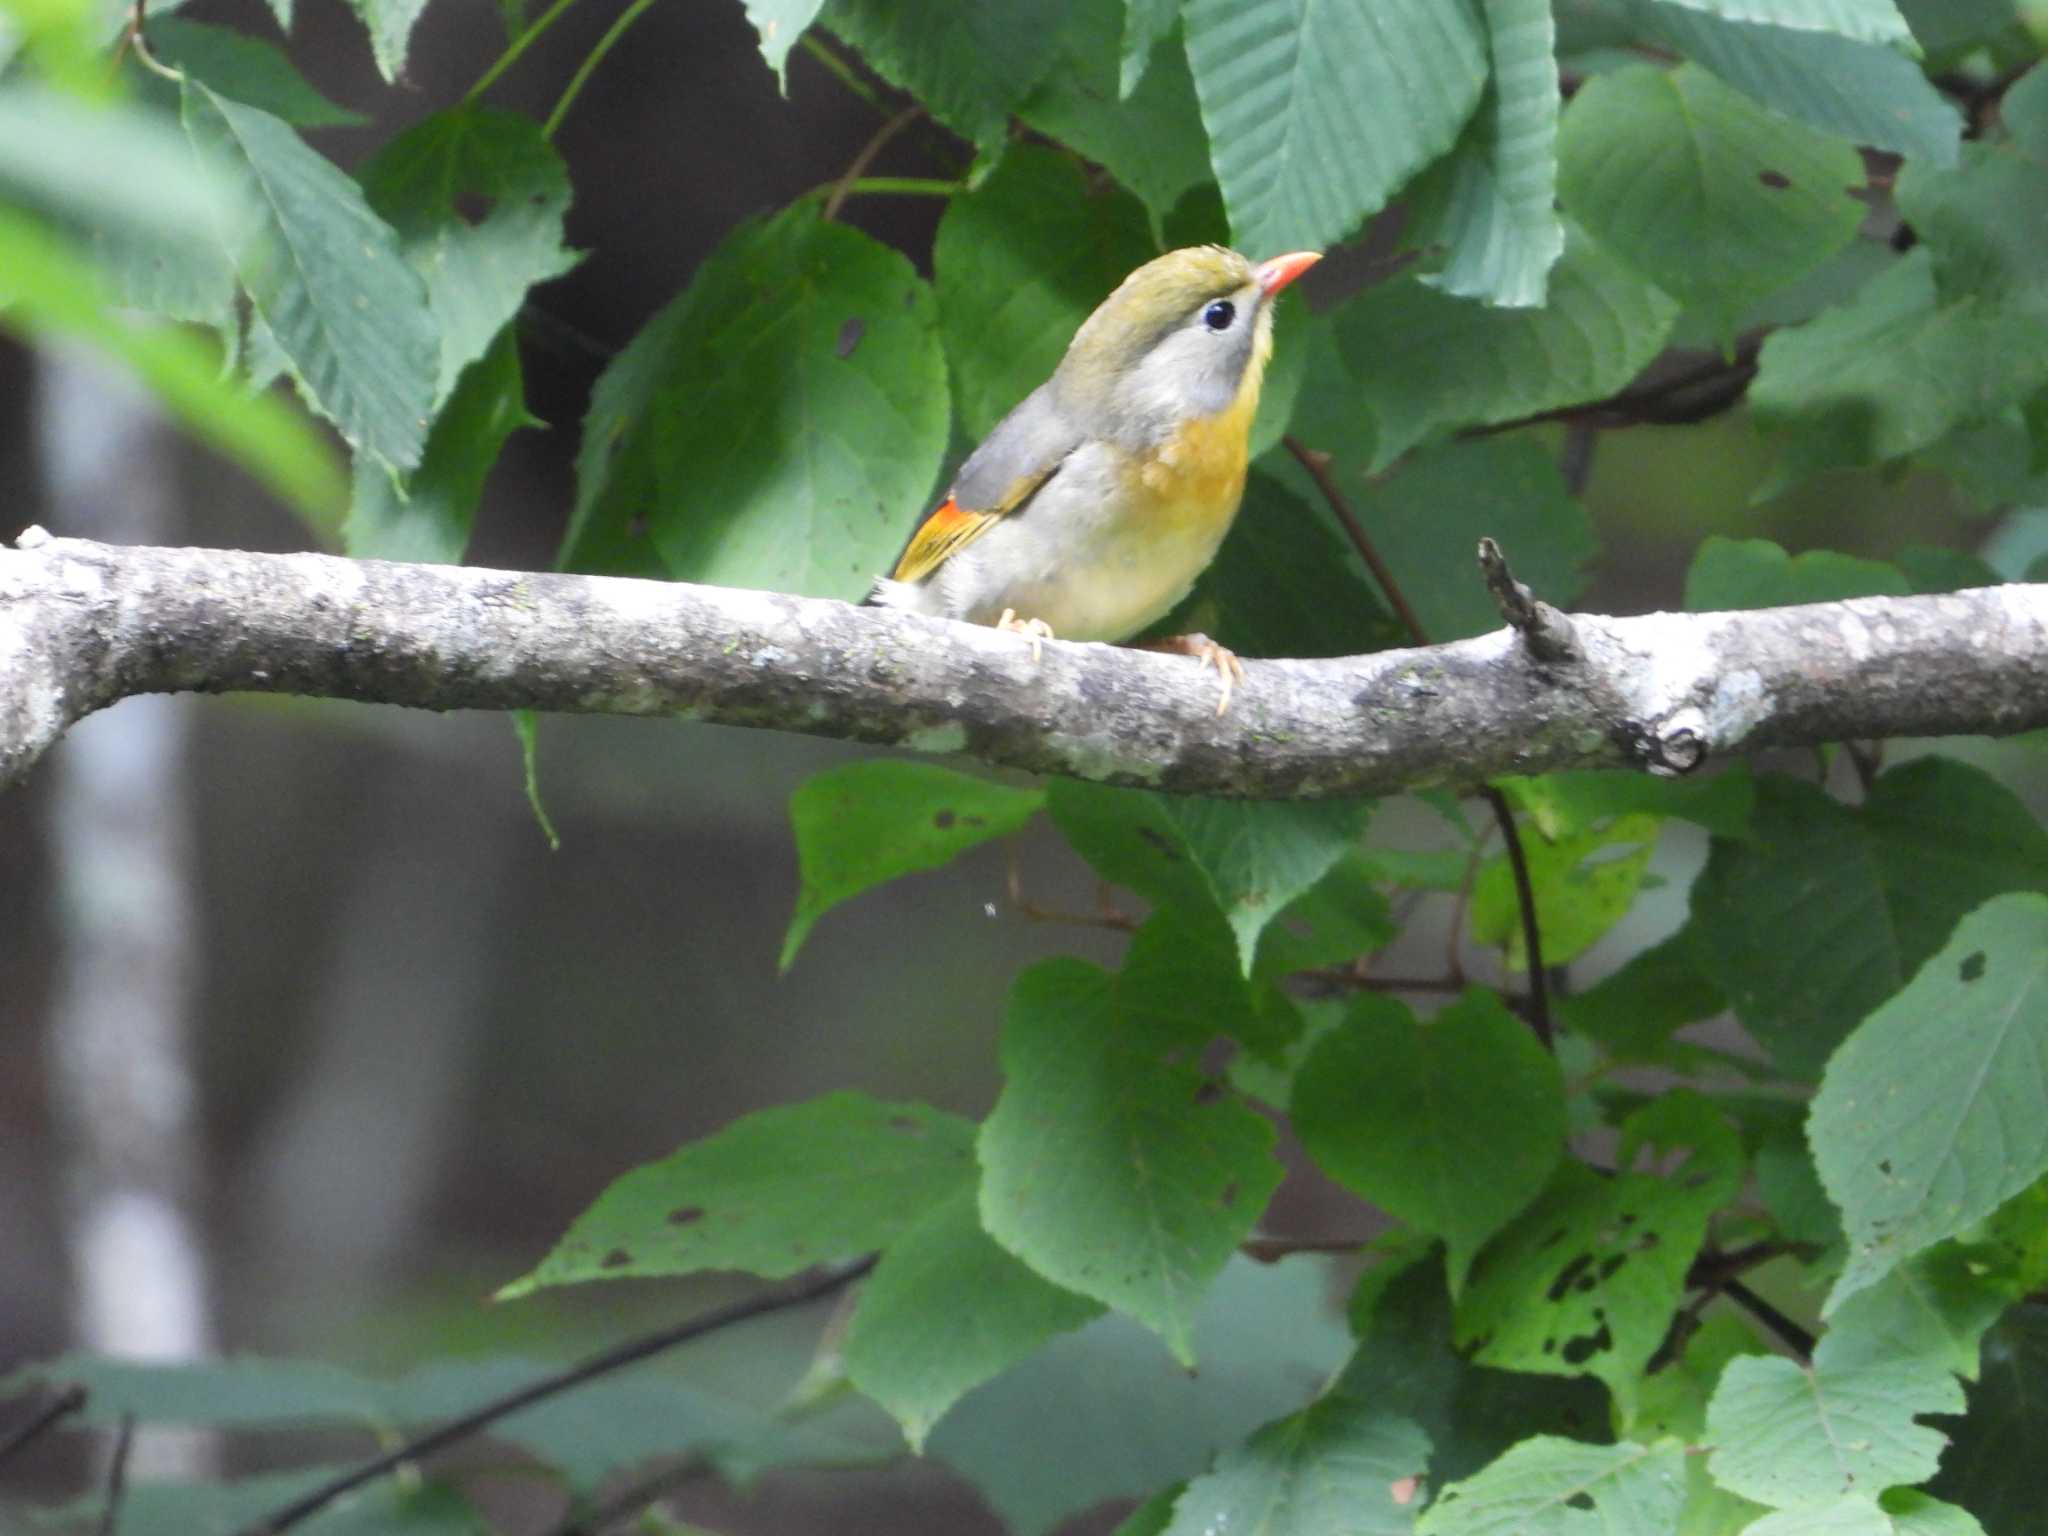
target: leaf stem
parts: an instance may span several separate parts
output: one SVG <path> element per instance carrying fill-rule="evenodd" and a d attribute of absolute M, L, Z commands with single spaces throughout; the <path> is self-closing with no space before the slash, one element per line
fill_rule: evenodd
<path fill-rule="evenodd" d="M 119 1423 L 108 1467 L 104 1503 L 97 1529 L 97 1536 L 115 1536 L 118 1526 L 120 1511 L 125 1496 L 128 1467 L 136 1425 L 136 1415 L 131 1411 L 123 1415 Z"/>
<path fill-rule="evenodd" d="M 63 1419 L 83 1408 L 88 1398 L 86 1387 L 74 1382 L 60 1392 L 40 1411 L 0 1442 L 0 1464 L 5 1462 Z"/>
<path fill-rule="evenodd" d="M 884 122 L 868 140 L 832 188 L 820 216 L 827 221 L 835 219 L 850 192 L 888 143 L 923 114 L 922 105 L 913 103 Z"/>
<path fill-rule="evenodd" d="M 243 1528 L 239 1536 L 275 1536 L 306 1519 L 338 1498 L 407 1464 L 483 1431 L 514 1412 L 612 1372 L 733 1325 L 824 1298 L 869 1273 L 879 1257 L 872 1254 L 694 1316 L 670 1327 L 629 1339 L 574 1366 L 514 1391 L 407 1441 L 337 1477 Z"/>
<path fill-rule="evenodd" d="M 474 103 L 574 4 L 576 0 L 554 0 L 553 4 L 520 33 L 465 93 L 462 99 L 465 105 Z"/>
<path fill-rule="evenodd" d="M 886 113 L 888 109 L 878 93 L 865 81 L 861 79 L 853 67 L 822 42 L 813 30 L 806 30 L 799 40 L 799 45 L 838 79 L 850 91 L 878 112 Z"/>
<path fill-rule="evenodd" d="M 606 56 L 635 21 L 653 4 L 655 0 L 632 0 L 631 4 L 619 15 L 575 71 L 542 128 L 542 136 L 550 142 L 581 91 Z"/>
<path fill-rule="evenodd" d="M 1749 1312 L 1767 1327 L 1802 1360 L 1810 1360 L 1817 1342 L 1815 1335 L 1756 1293 L 1740 1280 L 1730 1278 L 1722 1283 L 1721 1292 Z"/>

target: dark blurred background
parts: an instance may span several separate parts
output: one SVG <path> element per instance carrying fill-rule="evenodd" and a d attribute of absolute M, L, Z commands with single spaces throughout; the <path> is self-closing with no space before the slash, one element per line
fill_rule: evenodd
<path fill-rule="evenodd" d="M 719 1285 L 610 1287 L 490 1309 L 479 1299 L 530 1265 L 611 1177 L 748 1111 L 847 1086 L 981 1115 L 996 1093 L 996 1035 L 1009 978 L 1047 952 L 1116 953 L 1102 933 L 1028 923 L 1003 903 L 1012 858 L 1036 902 L 1085 911 L 1096 895 L 1079 863 L 1044 835 L 887 887 L 827 916 L 787 978 L 774 965 L 797 885 L 785 800 L 803 777 L 855 750 L 797 738 L 643 721 L 548 719 L 540 732 L 540 786 L 562 840 L 552 853 L 525 802 L 517 744 L 508 722 L 271 699 L 136 701 L 86 723 L 0 811 L 0 1371 L 85 1341 L 119 1344 L 123 1321 L 86 1272 L 154 1248 L 96 1248 L 91 1203 L 119 1180 L 126 1100 L 99 1101 L 64 1032 L 92 986 L 77 971 L 97 932 L 131 983 L 159 961 L 160 998 L 185 1021 L 166 1038 L 163 1080 L 130 1085 L 171 1155 L 143 1177 L 191 1237 L 187 1327 L 206 1347 L 309 1355 L 394 1370 L 439 1351 L 516 1346 L 564 1355 L 723 1293 Z M 878 125 L 875 110 L 799 49 L 781 97 L 737 0 L 655 7 L 605 63 L 558 136 L 576 187 L 569 243 L 591 254 L 578 271 L 540 291 L 524 354 L 530 406 L 552 429 L 515 435 L 490 485 L 472 551 L 476 564 L 546 566 L 570 506 L 577 429 L 594 376 L 734 224 L 839 174 Z M 1606 548 L 1583 605 L 1615 612 L 1675 605 L 1689 552 L 1712 530 L 1882 555 L 1912 541 L 1977 547 L 2000 527 L 1939 478 L 1837 477 L 1755 508 L 1769 456 L 1738 415 L 1698 428 L 1613 434 L 1599 441 L 1588 489 Z M 40 522 L 61 533 L 273 549 L 311 547 L 312 535 L 221 463 L 160 430 L 123 449 L 121 507 L 53 490 L 50 391 L 71 387 L 91 436 L 97 376 L 0 342 L 0 538 Z M 311 137 L 351 168 L 408 123 L 457 99 L 503 46 L 497 7 L 474 0 L 428 6 L 402 86 L 380 81 L 357 23 L 333 0 L 301 0 L 290 51 L 313 83 L 375 124 Z M 717 1525 L 764 1532 L 829 1506 L 834 1529 L 996 1529 L 966 1486 L 930 1468 L 877 1477 L 785 1480 Z M 619 7 L 594 0 L 574 11 L 497 86 L 493 100 L 541 116 Z M 1699 846 L 1676 832 L 1658 863 L 1669 884 L 1587 963 L 1594 974 L 1679 917 Z M 928 268 L 936 200 L 856 200 L 847 216 Z M 1351 1202 L 1303 1173 L 1284 1192 L 1270 1225 L 1295 1235 L 1357 1230 Z M 967 148 L 924 122 L 892 141 L 875 172 L 957 175 Z M 189 14 L 275 36 L 261 5 L 201 2 Z M 790 1329 L 763 1390 L 773 1397 L 804 1367 L 804 1332 Z M 1429 835 L 1393 809 L 1379 823 L 1395 839 Z M 113 769 L 76 770 L 99 738 Z"/>

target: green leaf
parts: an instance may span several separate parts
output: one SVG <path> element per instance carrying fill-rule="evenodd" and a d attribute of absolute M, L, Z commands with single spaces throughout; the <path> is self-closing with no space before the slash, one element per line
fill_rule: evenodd
<path fill-rule="evenodd" d="M 282 49 L 269 41 L 227 28 L 171 17 L 150 18 L 147 45 L 158 60 L 198 80 L 224 96 L 268 112 L 299 128 L 364 126 L 371 120 L 362 114 L 335 104 L 305 80 Z"/>
<path fill-rule="evenodd" d="M 1190 1481 L 1176 1502 L 1165 1536 L 1212 1536 L 1225 1530 L 1255 1536 L 1403 1536 L 1414 1529 L 1414 1513 L 1392 1490 L 1404 1479 L 1418 1479 L 1428 1463 L 1429 1441 L 1413 1422 L 1341 1394 L 1331 1394 L 1261 1429 L 1242 1445 L 1222 1455 L 1213 1471 Z"/>
<path fill-rule="evenodd" d="M 2026 891 L 1997 897 L 1962 919 L 1945 947 L 1931 957 L 1899 994 L 1869 1016 L 1831 1059 L 1814 1102 L 1808 1129 L 1822 1181 L 1844 1214 L 1851 1255 L 1829 1298 L 1828 1311 L 1887 1275 L 1904 1259 L 1977 1223 L 2048 1171 L 2048 1118 L 2040 1113 L 2041 1084 L 2048 1079 L 2048 897 Z"/>
<path fill-rule="evenodd" d="M 1203 1294 L 1262 1212 L 1283 1171 L 1272 1155 L 1273 1127 L 1231 1096 L 1215 1092 L 1190 1054 L 1202 1037 L 1157 1028 L 1156 1016 L 1133 1011 L 1109 974 L 1075 959 L 1054 959 L 1025 971 L 1014 987 L 1001 1046 L 1006 1085 L 980 1136 L 982 1222 L 995 1239 L 1051 1281 L 1115 1307 L 1158 1331 L 1184 1365 L 1194 1365 L 1194 1322 Z"/>
<path fill-rule="evenodd" d="M 599 381 L 586 424 L 565 560 L 575 568 L 636 571 L 644 561 L 635 531 L 644 523 L 669 573 L 679 579 L 854 599 L 892 559 L 930 492 L 946 443 L 949 413 L 933 298 L 902 255 L 801 203 L 770 221 L 742 226 L 706 261 L 687 290 L 656 316 Z"/>
<path fill-rule="evenodd" d="M 614 1181 L 533 1272 L 500 1290 L 501 1300 L 526 1295 L 543 1287 L 606 1278 L 688 1274 L 710 1269 L 740 1269 L 772 1279 L 886 1246 L 973 1180 L 973 1123 L 915 1104 L 888 1104 L 857 1093 L 837 1092 L 801 1105 L 759 1111 Z"/>
<path fill-rule="evenodd" d="M 1433 1447 L 1428 1470 L 1431 1482 L 1438 1485 L 1473 1473 L 1531 1434 L 1563 1433 L 1605 1421 L 1609 1412 L 1603 1391 L 1593 1383 L 1489 1369 L 1470 1362 L 1454 1345 L 1451 1306 L 1435 1264 L 1389 1262 L 1396 1272 L 1382 1283 L 1379 1270 L 1368 1274 L 1358 1293 L 1378 1283 L 1377 1300 L 1363 1319 L 1357 1349 L 1333 1389 L 1420 1424 Z M 1358 1320 L 1361 1309 L 1354 1299 L 1352 1314 Z"/>
<path fill-rule="evenodd" d="M 1846 1365 L 1913 1359 L 1930 1361 L 1968 1379 L 1976 1379 L 1980 1368 L 1980 1340 L 2006 1310 L 2010 1295 L 1978 1274 L 1970 1256 L 1956 1245 L 1944 1243 L 1897 1266 L 1881 1280 L 1849 1297 L 1835 1308 L 1828 1333 L 1832 1361 Z"/>
<path fill-rule="evenodd" d="M 969 1478 L 1017 1536 L 1041 1536 L 1067 1518 L 1110 1499 L 1140 1496 L 1205 1469 L 1213 1455 L 1235 1445 L 1266 1421 L 1296 1409 L 1343 1360 L 1350 1342 L 1328 1305 L 1331 1271 L 1326 1261 L 1299 1255 L 1270 1266 L 1235 1257 L 1224 1269 L 1195 1316 L 1195 1342 L 1202 1369 L 1191 1373 L 1176 1363 L 1155 1336 L 1114 1314 L 1059 1338 L 961 1402 L 932 1433 L 929 1452 Z"/>
<path fill-rule="evenodd" d="M 1479 1248 L 1540 1194 L 1563 1154 L 1566 1125 L 1563 1082 L 1556 1062 L 1492 992 L 1476 989 L 1423 1024 L 1396 998 L 1367 994 L 1355 1000 L 1341 1027 L 1323 1037 L 1296 1076 L 1291 1102 L 1294 1125 L 1306 1151 L 1327 1174 L 1407 1225 L 1444 1238 L 1451 1291 L 1458 1292 Z"/>
<path fill-rule="evenodd" d="M 1130 271 L 1155 254 L 1143 209 L 1133 198 L 1113 188 L 1090 189 L 1079 163 L 1053 150 L 1018 145 L 978 189 L 954 198 L 941 220 L 932 255 L 940 316 L 962 432 L 978 439 L 1054 371 L 1079 325 Z"/>
<path fill-rule="evenodd" d="M 1627 815 L 1609 820 L 1585 831 L 1550 840 L 1533 827 L 1521 838 L 1547 964 L 1563 964 L 1585 952 L 1628 913 L 1641 887 L 1662 826 L 1655 816 Z M 1503 854 L 1484 862 L 1472 892 L 1471 931 L 1478 942 L 1502 946 L 1508 965 L 1518 967 L 1527 963 L 1519 896 L 1511 865 Z"/>
<path fill-rule="evenodd" d="M 438 366 L 438 339 L 423 284 L 401 255 L 395 233 L 366 206 L 357 185 L 273 115 L 227 99 L 189 81 L 182 96 L 185 124 L 195 144 L 233 170 L 245 187 L 252 213 L 228 232 L 228 250 L 251 301 L 287 358 L 302 392 L 355 449 L 401 471 L 419 465 L 431 417 Z"/>
<path fill-rule="evenodd" d="M 1941 947 L 1960 917 L 2002 891 L 2048 889 L 2048 835 L 2012 794 L 1979 770 L 1948 759 L 1926 758 L 1884 772 L 1863 808 L 1844 807 L 1808 784 L 1777 776 L 1759 778 L 1751 838 L 1741 844 L 1717 839 L 1693 893 L 1692 907 L 1706 972 L 1725 991 L 1744 1024 L 1789 1076 L 1815 1078 L 1837 1044 Z"/>
<path fill-rule="evenodd" d="M 2039 1455 L 2042 1382 L 2048 1379 L 2048 1307 L 2022 1306 L 2014 1308 L 1983 1340 L 1983 1378 L 1968 1390 L 1968 1417 L 1944 1422 L 1952 1440 L 1929 1492 L 1969 1509 L 1993 1536 L 2028 1536 L 2037 1529 L 2044 1498 L 2048 1500 L 2048 1461 Z"/>
<path fill-rule="evenodd" d="M 1184 11 L 1187 52 L 1236 242 L 1264 254 L 1331 244 L 1384 205 L 1414 173 L 1449 149 L 1479 98 L 1486 76 L 1486 42 L 1477 18 L 1467 6 L 1430 0 L 1189 0 Z"/>
<path fill-rule="evenodd" d="M 1279 980 L 1294 971 L 1335 964 L 1367 956 L 1391 943 L 1400 933 L 1387 898 L 1382 894 L 1362 852 L 1354 852 L 1341 859 L 1315 886 L 1289 904 L 1262 935 L 1254 973 L 1265 980 Z"/>
<path fill-rule="evenodd" d="M 1261 469 L 1252 470 L 1237 519 L 1216 558 L 1197 585 L 1198 599 L 1215 603 L 1220 613 L 1215 627 L 1206 631 L 1242 656 L 1307 658 L 1357 655 L 1398 643 L 1401 636 L 1358 560 L 1322 516 L 1279 479 Z"/>
<path fill-rule="evenodd" d="M 368 32 L 378 69 L 388 83 L 398 84 L 405 69 L 412 32 L 427 0 L 346 0 Z M 288 31 L 290 23 L 281 15 L 281 23 Z M 272 0 L 273 4 L 289 4 L 291 0 Z"/>
<path fill-rule="evenodd" d="M 1534 440 L 1490 437 L 1423 449 L 1402 464 L 1397 473 L 1366 479 L 1342 459 L 1347 494 L 1433 643 L 1500 630 L 1500 614 L 1479 578 L 1474 556 L 1479 536 L 1495 536 L 1512 560 L 1516 576 L 1549 602 L 1568 605 L 1584 586 L 1584 567 L 1598 548 L 1586 506 L 1571 496 L 1557 469 L 1554 455 Z"/>
<path fill-rule="evenodd" d="M 1279 912 L 1320 880 L 1357 842 L 1373 809 L 1370 801 L 1249 802 L 1208 800 L 1113 788 L 1058 779 L 1048 786 L 1047 810 L 1060 830 L 1103 879 L 1126 886 L 1156 903 L 1220 911 L 1237 936 L 1242 968 L 1249 975 L 1262 930 Z"/>
<path fill-rule="evenodd" d="M 1203 908 L 1164 907 L 1155 911 L 1132 937 L 1116 981 L 1117 1006 L 1136 1031 L 1149 1038 L 1205 1040 L 1219 1034 L 1229 1035 L 1270 1061 L 1284 1052 L 1290 1036 L 1270 1033 L 1274 1023 L 1299 1024 L 1295 1019 L 1261 1013 L 1240 964 L 1235 936 L 1217 912 Z"/>
<path fill-rule="evenodd" d="M 1784 116 L 1846 140 L 1947 168 L 1955 164 L 1964 123 L 1960 112 L 1932 86 L 1915 63 L 1890 46 L 1856 41 L 1836 34 L 1738 22 L 1691 10 L 1675 0 L 1639 7 L 1653 39 L 1699 63 L 1742 92 Z"/>
<path fill-rule="evenodd" d="M 1567 209 L 1603 244 L 1688 308 L 1700 312 L 1724 342 L 1731 340 L 1743 316 L 1757 301 L 1814 271 L 1855 236 L 1865 209 L 1850 193 L 1866 179 L 1859 155 L 1848 143 L 1791 125 L 1693 65 L 1671 70 L 1641 64 L 1593 78 L 1575 95 L 1560 136 L 1559 188 Z"/>
<path fill-rule="evenodd" d="M 863 1289 L 846 1342 L 846 1364 L 854 1385 L 896 1416 L 914 1450 L 920 1450 L 932 1427 L 961 1396 L 1025 1358 L 1052 1337 L 1083 1326 L 1104 1311 L 1102 1305 L 1050 1284 L 1000 1247 L 981 1229 L 975 1189 L 966 1186 L 933 1208 L 893 1242 Z"/>
<path fill-rule="evenodd" d="M 362 172 L 364 194 L 374 212 L 394 226 L 406 258 L 424 279 L 441 338 L 437 400 L 446 398 L 460 376 L 518 314 L 531 287 L 567 272 L 578 258 L 561 244 L 571 188 L 565 166 L 531 119 L 512 113 L 470 106 L 431 115 L 390 143 Z"/>
<path fill-rule="evenodd" d="M 543 801 L 539 785 L 538 758 L 538 744 L 539 714 L 532 710 L 514 710 L 509 715 L 521 747 L 524 792 L 532 815 L 551 852 L 559 852 L 562 843 Z"/>
<path fill-rule="evenodd" d="M 2048 160 L 2048 70 L 2036 65 L 2010 87 L 2000 101 L 2000 116 L 2014 144 L 2034 160 Z"/>
<path fill-rule="evenodd" d="M 1370 472 L 1378 472 L 1425 437 L 1446 428 L 1507 420 L 1604 397 L 1620 389 L 1659 354 L 1680 306 L 1569 225 L 1564 255 L 1551 273 L 1548 301 L 1542 310 L 1500 310 L 1450 297 L 1405 277 L 1369 289 L 1338 312 L 1339 345 L 1375 434 Z"/>
<path fill-rule="evenodd" d="M 1727 1006 L 1724 994 L 1705 974 L 1695 930 L 1690 927 L 1639 953 L 1611 975 L 1556 1004 L 1559 1021 L 1567 1031 L 1584 1034 L 1599 1043 L 1612 1059 L 1622 1062 L 1665 1063 L 1672 1058 L 1671 1033 L 1685 1025 L 1716 1015 Z"/>
<path fill-rule="evenodd" d="M 1415 1526 L 1418 1536 L 1579 1536 L 1583 1532 L 1645 1533 L 1670 1529 L 1684 1497 L 1685 1453 L 1678 1443 L 1597 1445 L 1542 1435 L 1518 1444 L 1482 1471 L 1445 1489 Z"/>
<path fill-rule="evenodd" d="M 1119 30 L 1126 18 L 1124 0 L 1073 0 L 1052 67 L 1016 111 L 1027 124 L 1102 165 L 1143 201 L 1155 220 L 1163 219 L 1190 188 L 1208 182 L 1207 141 L 1184 51 L 1173 39 L 1158 50 L 1141 83 L 1128 92 L 1120 91 L 1117 57 Z M 1167 22 L 1174 22 L 1174 7 L 1167 8 Z"/>
<path fill-rule="evenodd" d="M 1983 1528 L 1974 1516 L 1960 1507 L 1942 1502 L 1917 1489 L 1897 1488 L 1886 1491 L 1880 1498 L 1881 1507 L 1891 1519 L 1891 1528 L 1899 1536 L 1985 1536 Z"/>
<path fill-rule="evenodd" d="M 1823 1504 L 1849 1493 L 1923 1481 L 1935 1472 L 1945 1437 L 1917 1421 L 1918 1415 L 1961 1411 L 1964 1396 L 1953 1374 L 1924 1359 L 1865 1360 L 1843 1365 L 1831 1359 L 1830 1338 L 1823 1338 L 1811 1367 L 1783 1357 L 1744 1357 L 1728 1364 L 1708 1409 L 1709 1469 L 1722 1487 L 1778 1509 Z"/>
<path fill-rule="evenodd" d="M 820 20 L 861 52 L 876 72 L 918 98 L 934 118 L 979 145 L 995 144 L 1004 134 L 1008 114 L 1049 71 L 1070 0 L 828 0 Z"/>
<path fill-rule="evenodd" d="M 1179 20 L 1181 0 L 1123 0 L 1125 16 L 1120 49 L 1119 94 L 1127 98 L 1137 90 L 1159 45 L 1170 33 Z"/>
<path fill-rule="evenodd" d="M 1884 461 L 1926 448 L 1963 426 L 1993 419 L 2048 385 L 2048 269 L 2038 257 L 2048 238 L 2048 166 L 2005 148 L 1968 145 L 1959 172 L 1937 173 L 1910 161 L 1897 184 L 1899 207 L 1925 244 L 1862 290 L 1851 304 L 1772 338 L 1765 346 L 1751 400 L 1761 424 L 1787 434 L 1787 461 L 1794 472 Z"/>
<path fill-rule="evenodd" d="M 1444 266 L 1421 281 L 1447 293 L 1512 308 L 1543 305 L 1550 271 L 1564 250 L 1565 232 L 1556 210 L 1560 92 L 1551 0 L 1482 0 L 1492 64 L 1492 81 L 1478 112 L 1447 164 L 1448 182 L 1434 237 L 1448 248 Z"/>
<path fill-rule="evenodd" d="M 1688 820 L 1720 836 L 1739 838 L 1747 833 L 1755 786 L 1746 765 L 1738 763 L 1721 772 L 1675 779 L 1626 770 L 1561 771 L 1536 777 L 1504 777 L 1494 781 L 1519 809 L 1529 814 L 1543 834 L 1552 839 L 1586 830 L 1607 817 L 1635 814 Z"/>
<path fill-rule="evenodd" d="M 1716 535 L 1703 540 L 1686 575 L 1684 606 L 1694 612 L 1766 608 L 1874 596 L 1902 596 L 1914 590 L 1906 577 L 1895 566 L 1828 551 L 1810 551 L 1791 558 L 1782 547 L 1765 539 L 1739 540 Z"/>
<path fill-rule="evenodd" d="M 1868 43 L 1913 46 L 1911 33 L 1893 0 L 1669 0 L 1675 4 L 1729 21 L 1768 24 L 1787 28 L 1831 33 Z"/>
<path fill-rule="evenodd" d="M 1457 1313 L 1458 1335 L 1482 1365 L 1550 1374 L 1592 1374 L 1607 1384 L 1626 1415 L 1645 1365 L 1664 1339 L 1684 1291 L 1686 1273 L 1705 1236 L 1708 1220 L 1740 1187 L 1743 1160 L 1735 1134 L 1703 1098 L 1681 1090 L 1664 1096 L 1626 1122 L 1617 1175 L 1602 1179 L 1579 1161 L 1566 1161 L 1540 1199 L 1482 1252 Z M 1636 1142 L 1687 1149 L 1666 1174 L 1633 1169 Z"/>
<path fill-rule="evenodd" d="M 778 965 L 786 971 L 814 923 L 830 908 L 870 888 L 909 873 L 942 867 L 969 849 L 1019 830 L 1044 805 L 1043 791 L 1019 789 L 930 764 L 896 760 L 854 762 L 813 775 L 791 797 L 790 812 L 803 884 Z"/>
<path fill-rule="evenodd" d="M 1921 47 L 1934 54 L 1992 43 L 2021 24 L 2013 0 L 1899 0 L 1900 8 Z"/>
<path fill-rule="evenodd" d="M 509 436 L 520 428 L 541 425 L 527 411 L 515 328 L 508 325 L 485 355 L 464 370 L 453 393 L 435 420 L 419 467 L 400 486 L 384 466 L 364 459 L 355 465 L 352 503 L 344 529 L 345 548 L 352 557 L 453 564 L 461 561 L 488 476 Z"/>
<path fill-rule="evenodd" d="M 1669 1361 L 1646 1378 L 1639 1392 L 1636 1415 L 1629 1427 L 1631 1438 L 1645 1441 L 1671 1436 L 1693 1443 L 1704 1437 L 1708 1404 L 1725 1366 L 1735 1358 L 1768 1354 L 1745 1321 L 1729 1312 L 1713 1312 L 1701 1319 L 1677 1360 Z"/>
<path fill-rule="evenodd" d="M 741 0 L 749 19 L 758 33 L 760 53 L 777 78 L 778 89 L 787 96 L 787 56 L 822 8 L 824 0 Z"/>
<path fill-rule="evenodd" d="M 1875 1500 L 1861 1495 L 1852 1495 L 1821 1506 L 1804 1506 L 1767 1515 L 1743 1528 L 1742 1536 L 1894 1536 L 1894 1525 Z"/>
<path fill-rule="evenodd" d="M 279 494 L 316 518 L 327 518 L 343 499 L 343 483 L 326 444 L 303 417 L 275 398 L 248 395 L 223 377 L 218 353 L 195 335 L 159 327 L 128 324 L 113 313 L 82 253 L 30 219 L 0 207 L 0 284 L 6 287 L 9 304 L 0 307 L 0 324 L 30 338 L 65 337 L 85 342 L 133 372 L 188 430 L 240 463 Z"/>

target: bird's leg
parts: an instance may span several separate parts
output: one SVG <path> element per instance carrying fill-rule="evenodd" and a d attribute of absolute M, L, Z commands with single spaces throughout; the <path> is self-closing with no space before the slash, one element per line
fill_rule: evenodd
<path fill-rule="evenodd" d="M 1244 668 L 1235 653 L 1200 633 L 1162 637 L 1145 643 L 1140 648 L 1193 657 L 1205 665 L 1214 667 L 1218 676 L 1221 690 L 1216 712 L 1219 717 L 1227 712 L 1235 686 L 1245 680 Z"/>
<path fill-rule="evenodd" d="M 1029 639 L 1035 664 L 1042 659 L 1042 640 L 1056 638 L 1050 626 L 1042 619 L 1019 619 L 1013 609 L 1006 607 L 995 625 L 997 629 L 1022 635 Z"/>

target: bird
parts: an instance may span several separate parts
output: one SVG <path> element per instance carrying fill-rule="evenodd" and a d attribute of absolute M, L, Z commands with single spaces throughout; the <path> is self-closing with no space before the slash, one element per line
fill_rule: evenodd
<path fill-rule="evenodd" d="M 1273 343 L 1273 303 L 1321 255 L 1301 250 L 1258 263 L 1223 245 L 1203 245 L 1170 251 L 1134 269 L 1079 326 L 1054 373 L 1009 411 L 962 465 L 943 500 L 920 521 L 889 575 L 876 578 L 867 603 L 998 627 L 1027 637 L 1036 658 L 1046 638 L 1121 642 L 1141 633 L 1179 605 L 1214 557 L 1239 510 L 1246 479 L 1249 437 Z M 1233 653 L 1197 633 L 1149 643 L 1214 666 L 1222 689 L 1217 712 L 1224 713 L 1244 671 Z"/>

